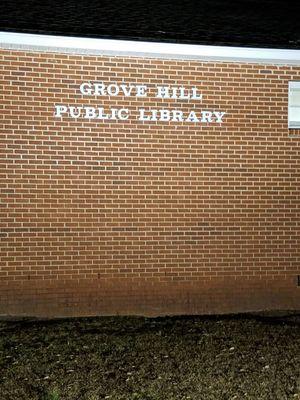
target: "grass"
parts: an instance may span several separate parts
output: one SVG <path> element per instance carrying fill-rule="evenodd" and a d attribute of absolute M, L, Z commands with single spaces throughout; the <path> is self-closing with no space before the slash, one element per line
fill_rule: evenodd
<path fill-rule="evenodd" d="M 60 398 L 59 391 L 54 389 L 52 389 L 48 391 L 47 392 L 44 397 L 45 399 L 46 400 L 59 400 Z"/>
<path fill-rule="evenodd" d="M 0 321 L 0 400 L 162 400 L 207 400 L 262 399 L 275 400 L 300 398 L 300 314 L 290 313 L 214 316 L 209 317 L 187 316 L 154 318 L 134 317 L 103 317 L 40 321 L 34 320 Z"/>

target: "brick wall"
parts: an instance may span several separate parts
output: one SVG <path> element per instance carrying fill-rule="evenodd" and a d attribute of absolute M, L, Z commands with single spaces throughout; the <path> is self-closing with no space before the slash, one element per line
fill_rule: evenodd
<path fill-rule="evenodd" d="M 52 316 L 108 314 L 141 314 L 150 315 L 247 311 L 266 309 L 297 309 L 300 304 L 300 290 L 297 286 L 300 256 L 300 138 L 287 129 L 288 85 L 289 80 L 300 80 L 300 67 L 288 66 L 168 60 L 78 55 L 8 50 L 0 50 L 0 84 L 1 184 L 0 221 L 1 225 L 0 314 Z M 166 122 L 143 122 L 133 118 L 122 121 L 105 121 L 54 117 L 54 104 L 84 105 L 128 108 L 134 117 L 139 108 L 198 109 L 215 109 L 227 112 L 222 123 Z M 148 98 L 83 96 L 79 91 L 80 83 L 93 82 L 146 84 L 150 90 Z M 154 95 L 156 85 L 197 87 L 203 95 L 202 101 L 157 99 Z"/>

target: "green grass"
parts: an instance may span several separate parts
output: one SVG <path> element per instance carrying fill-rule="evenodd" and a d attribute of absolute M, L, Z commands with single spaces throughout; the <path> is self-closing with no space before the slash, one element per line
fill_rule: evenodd
<path fill-rule="evenodd" d="M 194 316 L 153 318 L 135 317 L 108 317 L 39 321 L 0 321 L 0 400 L 189 400 L 202 400 L 266 399 L 271 400 L 300 399 L 300 315 L 289 313 L 201 317 Z"/>
<path fill-rule="evenodd" d="M 49 390 L 48 393 L 47 392 L 44 398 L 46 400 L 60 400 L 59 392 L 57 390 L 53 389 Z"/>

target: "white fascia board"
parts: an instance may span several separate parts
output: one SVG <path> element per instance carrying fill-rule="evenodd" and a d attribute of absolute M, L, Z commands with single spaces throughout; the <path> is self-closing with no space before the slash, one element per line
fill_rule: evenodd
<path fill-rule="evenodd" d="M 5 32 L 0 32 L 0 48 L 39 51 L 71 53 L 74 54 L 86 54 L 120 56 L 130 56 L 148 58 L 178 59 L 191 60 L 242 62 L 272 64 L 300 65 L 300 50 L 238 47 L 184 44 L 125 40 L 120 40 L 76 37 Z"/>
<path fill-rule="evenodd" d="M 289 84 L 289 88 L 292 89 L 298 89 L 299 91 L 300 87 L 300 82 L 298 81 L 290 81 Z"/>

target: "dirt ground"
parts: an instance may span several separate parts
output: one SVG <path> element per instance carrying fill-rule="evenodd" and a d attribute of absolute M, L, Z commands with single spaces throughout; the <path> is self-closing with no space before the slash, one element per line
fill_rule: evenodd
<path fill-rule="evenodd" d="M 300 399 L 300 313 L 290 312 L 279 312 L 238 315 L 216 316 L 181 316 L 156 318 L 134 317 L 107 317 L 47 320 L 0 321 L 0 400 L 94 400 L 98 399 L 117 400 L 187 400 L 266 399 L 271 400 Z"/>

